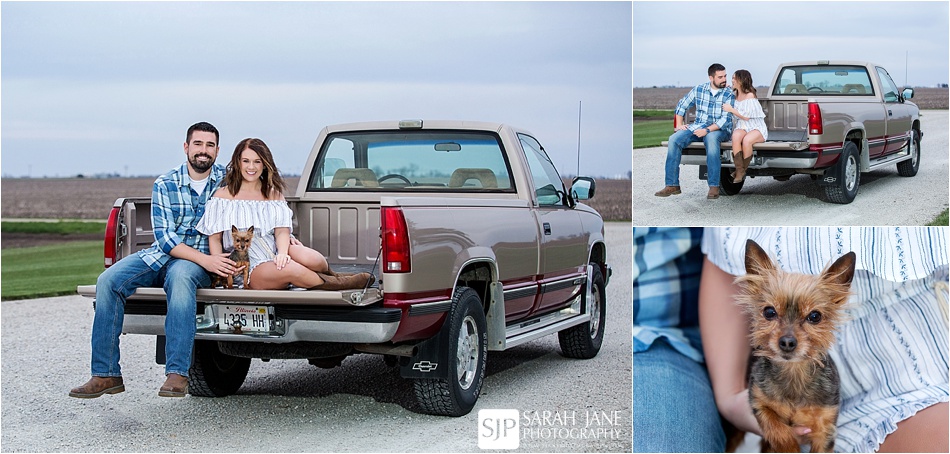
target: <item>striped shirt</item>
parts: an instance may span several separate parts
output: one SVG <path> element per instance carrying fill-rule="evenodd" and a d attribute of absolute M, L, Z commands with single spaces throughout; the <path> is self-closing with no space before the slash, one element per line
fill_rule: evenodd
<path fill-rule="evenodd" d="M 170 251 L 179 244 L 185 244 L 203 253 L 209 253 L 208 238 L 196 229 L 196 225 L 203 215 L 206 202 L 215 191 L 225 172 L 224 166 L 213 165 L 207 184 L 200 194 L 193 191 L 191 185 L 192 181 L 188 175 L 188 163 L 184 163 L 178 168 L 172 170 L 156 179 L 153 185 L 151 200 L 151 221 L 156 241 L 148 248 L 137 253 L 152 269 L 158 271 L 171 259 Z"/>
<path fill-rule="evenodd" d="M 634 353 L 646 351 L 657 340 L 664 339 L 680 353 L 698 362 L 704 361 L 698 337 L 698 293 L 702 261 L 700 249 L 701 228 L 681 228 L 633 227 L 633 325 Z"/>
<path fill-rule="evenodd" d="M 696 117 L 693 123 L 686 127 L 692 132 L 716 124 L 725 134 L 730 134 L 732 128 L 731 115 L 723 112 L 722 108 L 723 102 L 735 106 L 735 97 L 733 91 L 728 87 L 721 89 L 714 95 L 710 89 L 711 84 L 707 82 L 695 87 L 683 98 L 678 103 L 675 110 L 676 115 L 685 116 L 690 107 L 695 106 L 696 110 Z"/>

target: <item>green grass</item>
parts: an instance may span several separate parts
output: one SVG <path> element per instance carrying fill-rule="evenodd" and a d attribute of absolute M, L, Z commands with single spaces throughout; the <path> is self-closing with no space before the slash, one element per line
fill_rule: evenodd
<path fill-rule="evenodd" d="M 667 140 L 673 132 L 672 124 L 672 120 L 652 120 L 648 121 L 639 121 L 633 123 L 633 148 L 658 147 L 663 140 Z"/>
<path fill-rule="evenodd" d="M 104 233 L 107 223 L 102 222 L 65 221 L 61 220 L 57 222 L 15 221 L 5 221 L 0 224 L 0 232 L 5 233 L 32 233 L 55 234 L 73 234 Z"/>
<path fill-rule="evenodd" d="M 935 220 L 928 224 L 928 226 L 946 226 L 950 225 L 950 209 L 945 209 L 940 215 L 939 214 Z"/>
<path fill-rule="evenodd" d="M 103 270 L 102 241 L 77 241 L 57 245 L 7 249 L 0 251 L 0 260 L 2 264 L 0 299 L 7 300 L 76 294 L 76 285 L 94 284 L 98 276 Z"/>

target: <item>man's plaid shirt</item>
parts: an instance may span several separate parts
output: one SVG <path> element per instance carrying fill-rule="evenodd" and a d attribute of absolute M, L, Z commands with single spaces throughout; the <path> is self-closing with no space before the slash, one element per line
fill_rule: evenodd
<path fill-rule="evenodd" d="M 702 128 L 707 128 L 715 123 L 725 134 L 731 134 L 732 126 L 731 115 L 722 111 L 723 102 L 735 106 L 735 97 L 731 87 L 720 89 L 714 96 L 710 88 L 711 84 L 707 82 L 692 89 L 676 106 L 675 114 L 685 117 L 686 113 L 691 106 L 696 105 L 696 117 L 693 123 L 686 127 L 692 132 Z"/>
<path fill-rule="evenodd" d="M 633 227 L 633 353 L 646 352 L 653 343 L 661 339 L 667 342 L 680 353 L 698 362 L 704 361 L 699 339 L 698 322 L 698 294 L 703 257 L 700 247 L 703 228 Z"/>
<path fill-rule="evenodd" d="M 225 173 L 225 168 L 220 165 L 213 165 L 207 184 L 201 194 L 195 193 L 191 187 L 192 181 L 189 176 L 187 162 L 179 167 L 157 178 L 153 186 L 151 198 L 151 219 L 155 237 L 155 241 L 149 248 L 139 251 L 138 255 L 156 272 L 163 267 L 171 257 L 169 253 L 176 246 L 183 243 L 204 253 L 209 253 L 208 238 L 195 228 L 204 213 L 205 204 L 217 188 Z"/>

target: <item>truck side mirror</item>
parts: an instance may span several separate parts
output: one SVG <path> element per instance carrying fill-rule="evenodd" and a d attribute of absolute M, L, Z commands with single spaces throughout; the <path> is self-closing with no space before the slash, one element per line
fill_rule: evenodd
<path fill-rule="evenodd" d="M 595 191 L 595 183 L 593 179 L 589 177 L 575 177 L 572 182 L 571 191 L 572 198 L 575 200 L 587 200 L 593 198 Z"/>
<path fill-rule="evenodd" d="M 909 87 L 903 89 L 902 94 L 902 100 L 906 100 L 911 99 L 913 98 L 914 92 L 913 88 Z"/>

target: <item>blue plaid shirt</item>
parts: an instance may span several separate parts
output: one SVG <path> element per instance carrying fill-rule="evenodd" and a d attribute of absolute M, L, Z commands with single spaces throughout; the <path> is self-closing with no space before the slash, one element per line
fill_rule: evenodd
<path fill-rule="evenodd" d="M 710 88 L 712 84 L 708 82 L 692 89 L 676 106 L 675 114 L 685 117 L 686 113 L 691 106 L 696 105 L 696 117 L 693 123 L 686 127 L 692 132 L 716 124 L 725 134 L 730 134 L 732 129 L 732 122 L 730 114 L 723 112 L 722 107 L 723 103 L 728 103 L 732 106 L 736 105 L 733 90 L 729 87 L 721 89 L 714 96 Z"/>
<path fill-rule="evenodd" d="M 216 190 L 225 173 L 225 168 L 219 164 L 213 166 L 207 183 L 202 193 L 198 194 L 192 190 L 187 163 L 183 163 L 180 167 L 157 178 L 153 186 L 151 198 L 151 221 L 156 240 L 149 248 L 139 251 L 138 255 L 155 271 L 159 270 L 171 259 L 170 252 L 175 246 L 183 243 L 204 253 L 209 253 L 208 237 L 202 234 L 195 228 L 203 215 L 206 202 Z"/>
<path fill-rule="evenodd" d="M 703 257 L 700 247 L 703 228 L 677 228 L 633 227 L 633 329 L 634 353 L 647 351 L 656 340 L 664 339 L 680 353 L 698 362 L 704 361 L 698 330 L 698 293 Z"/>

